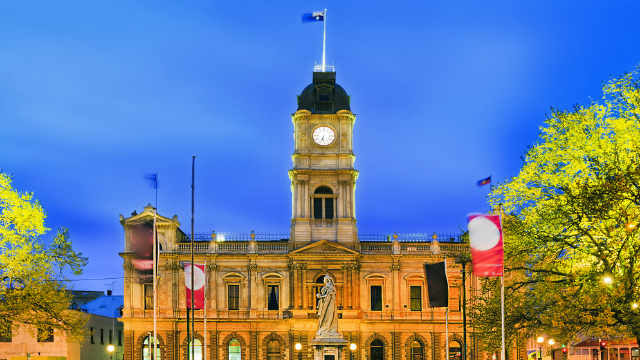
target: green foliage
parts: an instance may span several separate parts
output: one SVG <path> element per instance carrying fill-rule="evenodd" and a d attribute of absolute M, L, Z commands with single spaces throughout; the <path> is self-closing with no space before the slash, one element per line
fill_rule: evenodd
<path fill-rule="evenodd" d="M 46 216 L 44 210 L 31 193 L 21 193 L 12 188 L 10 177 L 0 172 L 0 300 L 0 319 L 9 320 L 13 322 L 33 325 L 37 328 L 48 327 L 66 330 L 71 335 L 78 335 L 83 329 L 85 316 L 76 312 L 69 311 L 70 295 L 56 279 L 60 279 L 66 268 L 79 275 L 87 260 L 72 249 L 67 230 L 62 228 L 57 232 L 51 244 L 46 246 L 41 239 L 49 230 L 44 223 Z"/>
<path fill-rule="evenodd" d="M 603 99 L 586 107 L 579 106 L 571 111 L 553 111 L 541 129 L 540 141 L 527 152 L 522 169 L 517 176 L 493 189 L 489 197 L 493 208 L 501 208 L 507 215 L 502 219 L 505 235 L 505 289 L 507 329 L 512 333 L 520 331 L 528 335 L 545 334 L 564 340 L 580 335 L 602 336 L 633 333 L 640 343 L 640 312 L 631 306 L 640 300 L 640 93 L 639 74 L 637 70 L 606 83 L 603 88 Z M 471 312 L 475 327 L 481 331 L 499 332 L 499 319 L 482 312 L 496 312 L 496 298 L 500 292 L 487 280 L 487 289 L 478 298 Z M 613 281 L 609 286 L 602 280 L 609 275 Z"/>

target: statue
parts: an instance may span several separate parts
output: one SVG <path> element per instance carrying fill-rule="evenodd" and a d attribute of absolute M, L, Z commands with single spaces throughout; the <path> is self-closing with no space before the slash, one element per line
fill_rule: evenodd
<path fill-rule="evenodd" d="M 328 274 L 324 276 L 324 285 L 316 296 L 319 300 L 318 307 L 318 317 L 319 315 L 318 328 L 316 334 L 316 338 L 343 338 L 337 331 L 338 324 L 336 302 L 336 290 L 333 279 Z"/>

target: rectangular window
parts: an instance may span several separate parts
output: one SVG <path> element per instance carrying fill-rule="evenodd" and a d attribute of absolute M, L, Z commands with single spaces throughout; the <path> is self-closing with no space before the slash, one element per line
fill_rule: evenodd
<path fill-rule="evenodd" d="M 410 286 L 410 310 L 413 311 L 421 311 L 422 309 L 422 287 L 420 286 Z"/>
<path fill-rule="evenodd" d="M 382 309 L 382 286 L 378 285 L 374 285 L 370 287 L 371 301 L 371 310 L 374 311 L 381 311 Z"/>
<path fill-rule="evenodd" d="M 122 331 L 120 330 L 118 330 L 118 346 L 122 346 Z"/>
<path fill-rule="evenodd" d="M 328 219 L 333 219 L 334 215 L 334 209 L 333 207 L 334 203 L 333 198 L 326 198 L 325 201 L 325 218 Z"/>
<path fill-rule="evenodd" d="M 108 333 L 109 343 L 109 344 L 113 344 L 113 334 L 111 328 Z"/>
<path fill-rule="evenodd" d="M 10 321 L 0 321 L 0 342 L 7 343 L 13 342 L 12 341 L 12 325 Z"/>
<path fill-rule="evenodd" d="M 103 344 L 104 344 L 104 330 L 102 327 L 100 330 L 100 343 Z"/>
<path fill-rule="evenodd" d="M 315 198 L 313 199 L 314 213 L 314 218 L 317 219 L 321 219 L 323 218 L 322 209 L 322 203 L 323 199 L 321 198 Z"/>
<path fill-rule="evenodd" d="M 148 283 L 144 284 L 144 309 L 153 309 L 153 284 L 151 283 Z"/>
<path fill-rule="evenodd" d="M 94 344 L 95 343 L 94 340 L 94 328 L 92 327 L 90 327 L 90 344 Z"/>
<path fill-rule="evenodd" d="M 277 285 L 269 285 L 267 286 L 268 298 L 268 310 L 279 310 L 279 286 Z"/>
<path fill-rule="evenodd" d="M 44 326 L 43 327 L 39 327 L 37 330 L 37 341 L 40 342 L 53 342 L 54 340 L 53 327 Z"/>
<path fill-rule="evenodd" d="M 228 285 L 228 309 L 231 310 L 239 310 L 239 285 Z"/>

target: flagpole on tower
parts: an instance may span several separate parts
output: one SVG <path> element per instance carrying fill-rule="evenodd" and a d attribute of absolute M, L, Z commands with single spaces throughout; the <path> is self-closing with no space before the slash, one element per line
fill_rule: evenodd
<path fill-rule="evenodd" d="M 322 72 L 326 72 L 326 32 L 327 14 L 327 10 L 325 7 L 324 11 L 323 20 L 323 42 L 322 63 Z"/>

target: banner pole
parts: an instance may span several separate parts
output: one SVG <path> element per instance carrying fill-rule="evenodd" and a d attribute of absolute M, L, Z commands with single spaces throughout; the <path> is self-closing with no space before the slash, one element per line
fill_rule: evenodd
<path fill-rule="evenodd" d="M 207 299 L 208 277 L 208 273 L 207 269 L 208 265 L 208 260 L 205 260 L 205 274 L 204 297 L 204 313 L 203 317 L 204 323 L 204 329 L 203 352 L 203 360 L 207 360 L 207 350 L 206 352 L 207 346 L 206 347 L 207 342 L 207 305 L 208 307 Z"/>
<path fill-rule="evenodd" d="M 191 195 L 191 272 L 190 276 L 191 288 L 190 296 L 191 304 L 191 337 L 189 345 L 191 357 L 189 358 L 193 358 L 194 354 L 193 355 L 194 346 L 193 339 L 195 338 L 194 329 L 195 314 L 194 301 L 194 214 L 195 210 L 194 206 L 195 182 L 195 154 L 192 157 L 192 172 Z"/>
<path fill-rule="evenodd" d="M 505 275 L 501 276 L 501 328 L 501 360 L 505 360 L 505 332 L 504 327 L 505 329 L 504 320 L 504 276 Z"/>

